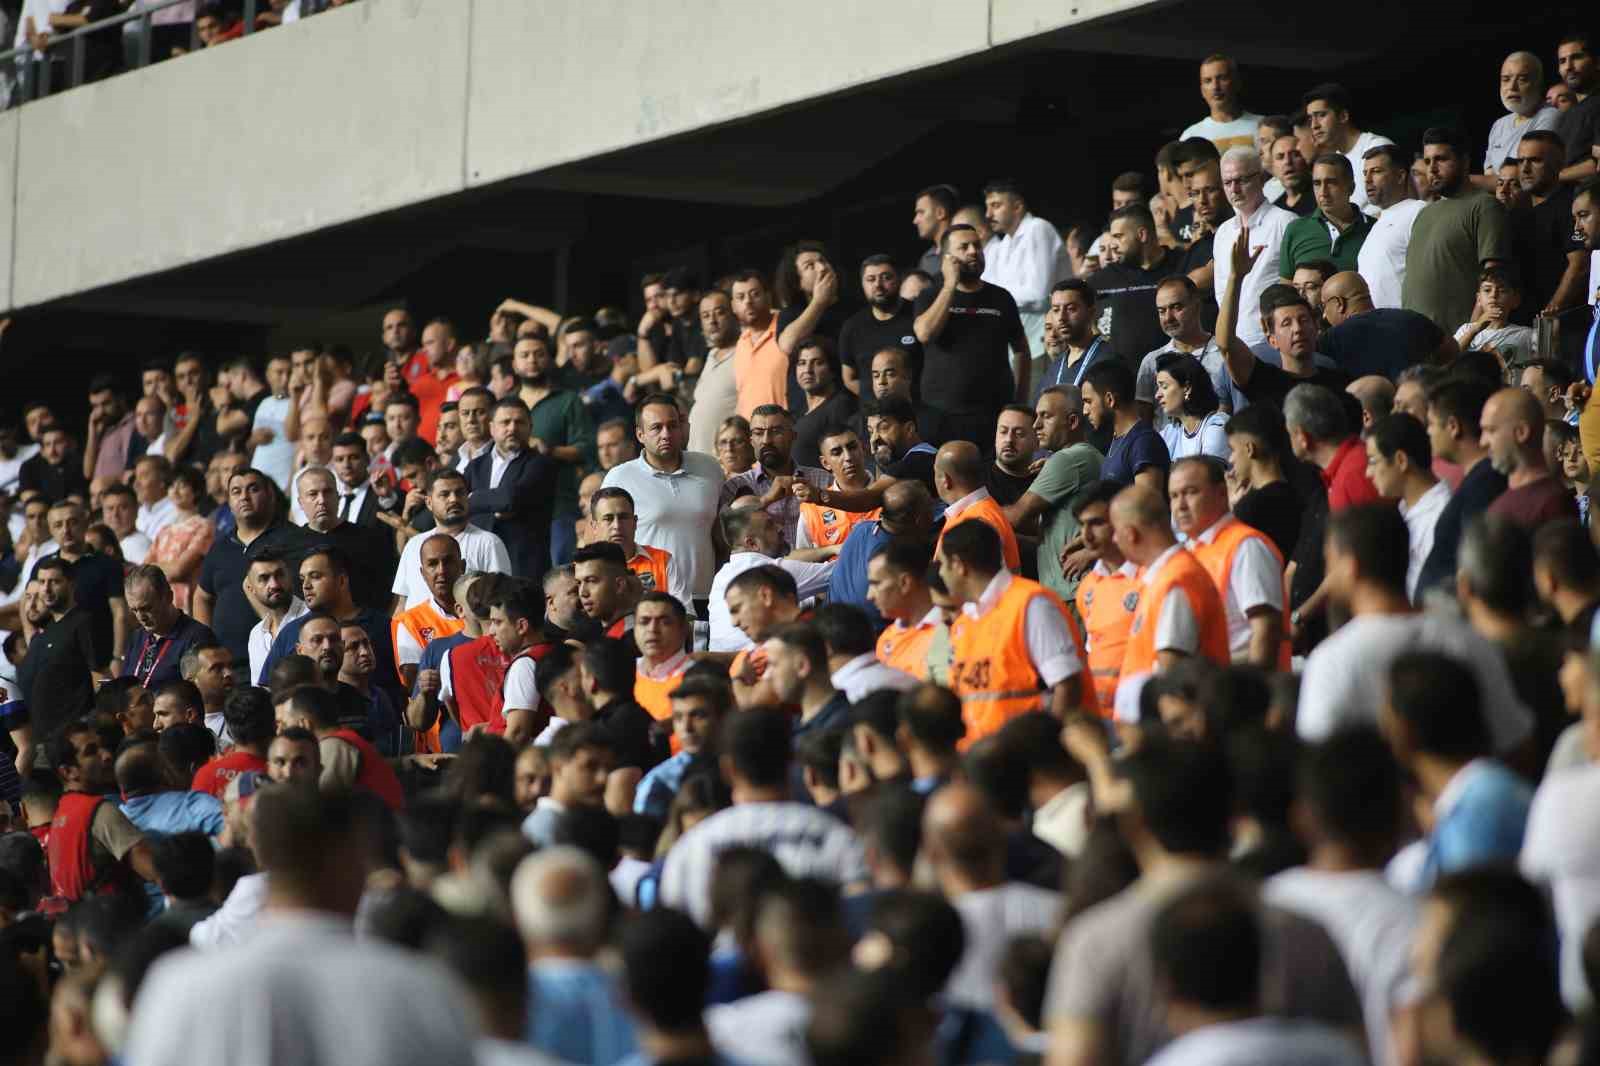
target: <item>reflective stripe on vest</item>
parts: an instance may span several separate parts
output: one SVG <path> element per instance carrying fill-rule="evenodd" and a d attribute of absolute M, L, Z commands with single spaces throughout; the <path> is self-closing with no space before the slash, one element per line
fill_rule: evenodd
<path fill-rule="evenodd" d="M 1099 574 L 1092 571 L 1080 582 L 1076 602 L 1086 630 L 1087 659 L 1101 715 L 1109 717 L 1113 712 L 1115 697 L 1132 622 L 1139 601 L 1140 585 L 1136 577 L 1121 573 Z"/>

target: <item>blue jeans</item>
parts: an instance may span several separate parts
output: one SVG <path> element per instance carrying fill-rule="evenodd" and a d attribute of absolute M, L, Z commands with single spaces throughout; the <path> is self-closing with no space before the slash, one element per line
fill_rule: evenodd
<path fill-rule="evenodd" d="M 576 522 L 578 517 L 576 513 L 554 515 L 550 528 L 550 548 L 552 565 L 556 567 L 564 566 L 571 561 L 576 549 Z"/>

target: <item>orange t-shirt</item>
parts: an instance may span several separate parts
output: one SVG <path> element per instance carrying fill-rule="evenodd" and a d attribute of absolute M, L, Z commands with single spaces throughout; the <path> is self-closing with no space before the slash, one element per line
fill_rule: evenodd
<path fill-rule="evenodd" d="M 774 312 L 766 329 L 756 333 L 746 328 L 735 345 L 735 378 L 737 394 L 737 413 L 748 420 L 756 407 L 773 403 L 787 408 L 789 358 L 778 346 L 778 315 Z"/>

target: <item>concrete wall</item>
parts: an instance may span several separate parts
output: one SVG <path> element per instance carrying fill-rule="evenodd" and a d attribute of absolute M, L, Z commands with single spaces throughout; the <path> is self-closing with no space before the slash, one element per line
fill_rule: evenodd
<path fill-rule="evenodd" d="M 629 0 L 364 0 L 299 23 L 36 102 L 0 117 L 0 228 L 0 310 L 27 306 L 270 243 L 471 188 L 768 112 L 970 55 L 1159 0 L 809 0 L 797 5 L 710 0 L 658 5 Z M 759 157 L 728 160 L 729 167 L 761 167 Z"/>

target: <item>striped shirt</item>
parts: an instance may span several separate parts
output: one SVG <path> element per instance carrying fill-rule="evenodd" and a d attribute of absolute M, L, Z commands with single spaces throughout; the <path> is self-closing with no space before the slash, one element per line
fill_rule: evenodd
<path fill-rule="evenodd" d="M 739 804 L 710 816 L 682 837 L 667 855 L 661 882 L 662 903 L 688 912 L 704 928 L 710 920 L 709 886 L 718 853 L 737 844 L 769 850 L 791 877 L 817 877 L 845 886 L 865 880 L 868 875 L 862 843 L 852 830 L 834 817 L 808 805 L 782 801 Z"/>

